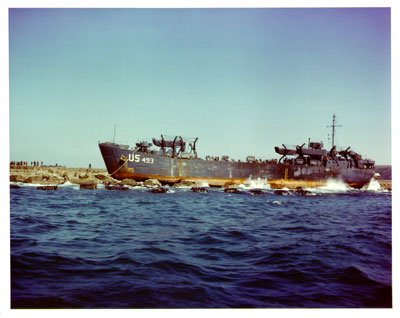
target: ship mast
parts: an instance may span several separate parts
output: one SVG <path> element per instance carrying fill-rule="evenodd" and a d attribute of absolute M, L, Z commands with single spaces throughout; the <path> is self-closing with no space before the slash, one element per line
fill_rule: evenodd
<path fill-rule="evenodd" d="M 332 128 L 332 149 L 334 146 L 334 142 L 335 128 L 338 127 L 342 127 L 342 125 L 337 125 L 336 122 L 336 117 L 334 113 L 333 116 L 333 120 L 332 125 L 326 127 L 328 128 Z"/>

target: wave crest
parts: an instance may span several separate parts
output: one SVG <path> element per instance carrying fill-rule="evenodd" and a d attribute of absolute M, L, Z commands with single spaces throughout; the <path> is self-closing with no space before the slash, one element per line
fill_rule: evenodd
<path fill-rule="evenodd" d="M 270 190 L 271 188 L 268 182 L 267 178 L 256 178 L 254 179 L 250 176 L 249 178 L 245 180 L 244 184 L 240 185 L 240 188 L 247 189 L 261 189 Z"/>

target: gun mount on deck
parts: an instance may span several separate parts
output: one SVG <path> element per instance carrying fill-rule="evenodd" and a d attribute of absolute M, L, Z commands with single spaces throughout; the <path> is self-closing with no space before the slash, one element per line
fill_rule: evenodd
<path fill-rule="evenodd" d="M 350 147 L 341 151 L 337 151 L 335 145 L 328 151 L 323 148 L 323 142 L 309 142 L 308 148 L 304 148 L 304 144 L 291 149 L 286 146 L 287 145 L 282 144 L 282 148 L 275 147 L 275 152 L 282 155 L 278 162 L 281 163 L 283 159 L 285 163 L 289 161 L 297 165 L 307 165 L 318 166 L 322 165 L 327 167 L 338 166 L 350 168 L 354 167 L 363 169 L 364 168 L 372 169 L 375 163 L 373 160 L 367 159 L 362 159 L 361 155 L 358 154 L 353 151 L 349 151 Z M 289 156 L 294 156 L 294 158 L 286 158 Z"/>
<path fill-rule="evenodd" d="M 172 157 L 190 158 L 193 151 L 195 159 L 197 156 L 196 147 L 195 145 L 199 137 L 195 138 L 194 143 L 189 143 L 189 147 L 191 148 L 189 153 L 186 152 L 186 141 L 180 136 L 175 136 L 174 139 L 165 139 L 163 135 L 161 135 L 161 139 L 152 138 L 153 144 L 158 147 L 160 147 L 160 151 L 161 151 L 163 155 L 169 155 Z M 168 152 L 168 148 L 172 148 Z M 177 151 L 178 147 L 180 149 Z"/>

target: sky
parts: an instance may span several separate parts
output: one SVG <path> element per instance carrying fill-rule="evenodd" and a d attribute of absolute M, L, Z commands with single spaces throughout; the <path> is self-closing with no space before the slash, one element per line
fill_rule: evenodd
<path fill-rule="evenodd" d="M 10 161 L 41 161 L 49 165 L 57 164 L 72 167 L 88 167 L 105 168 L 98 146 L 99 141 L 113 141 L 116 126 L 115 142 L 133 146 L 136 142 L 164 135 L 198 137 L 197 152 L 203 159 L 206 155 L 223 156 L 243 160 L 250 154 L 262 159 L 279 158 L 273 148 L 282 144 L 301 145 L 309 140 L 322 141 L 328 149 L 331 144 L 329 136 L 333 113 L 338 117 L 335 143 L 339 149 L 350 147 L 378 164 L 391 164 L 391 8 L 357 8 L 171 9 L 68 9 L 10 8 L 9 13 L 9 127 Z"/>

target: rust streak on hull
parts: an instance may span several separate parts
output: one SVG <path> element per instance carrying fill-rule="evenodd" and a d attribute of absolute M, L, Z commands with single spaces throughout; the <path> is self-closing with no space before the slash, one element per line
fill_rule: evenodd
<path fill-rule="evenodd" d="M 140 174 L 129 172 L 122 171 L 115 174 L 116 179 L 134 179 L 137 181 L 143 181 L 149 179 L 156 179 L 164 184 L 172 184 L 177 183 L 183 181 L 191 181 L 204 182 L 212 186 L 226 186 L 232 184 L 243 184 L 246 179 L 242 178 L 219 178 L 207 177 L 187 176 L 183 177 L 175 176 L 171 176 L 147 174 Z"/>
<path fill-rule="evenodd" d="M 304 180 L 282 179 L 276 179 L 274 180 L 269 180 L 267 181 L 271 188 L 274 189 L 283 189 L 281 188 L 295 189 L 299 187 L 304 188 L 313 188 L 320 187 L 326 185 L 327 180 L 315 180 L 317 181 L 311 180 Z"/>
<path fill-rule="evenodd" d="M 121 171 L 116 174 L 117 179 L 134 179 L 138 181 L 143 181 L 149 179 L 156 179 L 164 184 L 172 184 L 184 181 L 204 182 L 211 186 L 221 187 L 236 184 L 244 184 L 247 180 L 244 178 L 218 178 L 206 177 L 188 176 L 182 177 L 159 175 L 153 175 L 132 173 L 132 172 Z M 284 179 L 273 179 L 271 180 L 266 180 L 272 189 L 283 189 L 281 188 L 295 189 L 300 187 L 303 188 L 316 188 L 326 186 L 328 180 L 306 180 Z M 348 185 L 354 188 L 361 188 L 365 183 L 350 183 Z"/>

